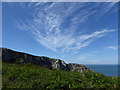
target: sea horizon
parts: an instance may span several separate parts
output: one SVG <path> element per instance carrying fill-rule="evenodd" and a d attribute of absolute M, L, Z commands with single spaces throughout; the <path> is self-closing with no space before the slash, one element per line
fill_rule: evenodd
<path fill-rule="evenodd" d="M 119 77 L 120 76 L 119 71 L 119 65 L 117 64 L 90 64 L 92 65 L 88 64 L 90 65 L 84 65 L 87 67 L 92 70 L 105 75 L 108 76 L 118 76 Z"/>

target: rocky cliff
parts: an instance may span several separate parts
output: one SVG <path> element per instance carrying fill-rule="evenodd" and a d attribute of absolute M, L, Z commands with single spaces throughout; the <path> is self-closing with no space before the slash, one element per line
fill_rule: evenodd
<path fill-rule="evenodd" d="M 21 52 L 14 51 L 10 49 L 4 48 L 0 48 L 0 57 L 2 57 L 2 61 L 5 62 L 20 64 L 24 64 L 29 63 L 39 66 L 45 67 L 51 69 L 58 69 L 65 70 L 69 71 L 76 70 L 80 72 L 85 71 L 83 72 L 90 71 L 90 69 L 89 69 L 83 65 L 79 64 L 71 64 L 73 63 L 67 64 L 63 61 L 59 59 L 54 59 L 42 56 L 36 56 Z"/>

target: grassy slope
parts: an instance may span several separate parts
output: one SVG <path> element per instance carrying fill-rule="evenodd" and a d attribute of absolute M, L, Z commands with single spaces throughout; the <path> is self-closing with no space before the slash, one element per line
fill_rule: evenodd
<path fill-rule="evenodd" d="M 2 67 L 3 73 L 3 87 L 6 88 L 109 88 L 114 88 L 118 87 L 118 81 L 117 77 L 107 77 L 101 74 L 93 72 L 85 73 L 80 73 L 76 71 L 72 71 L 56 70 L 50 70 L 46 68 L 35 66 L 30 64 L 22 65 L 11 64 L 7 63 L 3 63 L 3 69 Z"/>

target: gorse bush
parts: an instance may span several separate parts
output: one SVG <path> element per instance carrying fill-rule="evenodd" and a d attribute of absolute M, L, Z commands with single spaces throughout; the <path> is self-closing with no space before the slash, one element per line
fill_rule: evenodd
<path fill-rule="evenodd" d="M 64 88 L 62 89 L 69 88 L 119 88 L 120 86 L 118 79 L 120 77 L 108 77 L 99 73 L 94 72 L 90 72 L 82 73 L 75 71 L 67 71 L 56 69 L 57 70 L 53 69 L 52 70 L 45 68 L 41 67 L 30 64 L 25 64 L 19 65 L 15 64 L 3 63 L 2 68 L 2 80 L 3 88 L 42 88 L 40 89 L 49 88 Z"/>

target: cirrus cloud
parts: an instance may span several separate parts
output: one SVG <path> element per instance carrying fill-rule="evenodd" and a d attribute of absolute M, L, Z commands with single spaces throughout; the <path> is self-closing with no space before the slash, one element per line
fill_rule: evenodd
<path fill-rule="evenodd" d="M 107 48 L 115 50 L 119 49 L 118 48 L 117 46 L 108 46 Z"/>
<path fill-rule="evenodd" d="M 34 38 L 37 42 L 53 51 L 66 52 L 76 51 L 84 47 L 88 46 L 95 40 L 106 35 L 111 32 L 115 32 L 116 30 L 107 29 L 97 30 L 90 33 L 76 35 L 78 28 L 80 33 L 82 30 L 80 27 L 86 23 L 92 15 L 94 15 L 100 11 L 104 10 L 104 12 L 100 15 L 105 14 L 114 7 L 115 3 L 104 3 L 103 7 L 102 7 L 98 10 L 95 8 L 98 7 L 102 4 L 97 4 L 92 7 L 85 8 L 85 6 L 89 6 L 91 4 L 89 3 L 61 3 L 54 3 L 56 2 L 50 3 L 43 3 L 39 2 L 41 3 L 31 3 L 29 4 L 29 8 L 34 7 L 33 12 L 33 18 L 29 20 L 21 20 L 17 21 L 17 26 L 20 30 L 24 30 L 29 32 L 33 34 L 31 35 L 34 35 Z M 105 6 L 107 7 L 105 10 Z M 96 16 L 97 18 L 97 15 Z"/>

